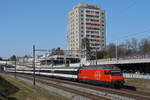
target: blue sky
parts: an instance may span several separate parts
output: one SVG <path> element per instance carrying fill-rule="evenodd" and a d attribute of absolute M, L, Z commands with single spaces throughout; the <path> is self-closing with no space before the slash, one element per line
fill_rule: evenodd
<path fill-rule="evenodd" d="M 150 5 L 150 0 L 0 0 L 0 56 L 5 57 L 3 58 L 9 57 L 14 54 L 18 56 L 22 56 L 26 54 L 32 54 L 32 45 L 35 44 L 39 48 L 50 49 L 60 47 L 66 50 L 67 44 L 66 45 L 67 25 L 67 14 L 72 8 L 74 6 L 80 3 L 84 3 L 95 4 L 99 5 L 102 9 L 106 10 L 106 27 L 107 33 L 106 31 L 107 44 L 115 41 L 112 41 L 124 36 L 136 33 L 142 31 L 150 29 L 150 8 L 149 3 Z M 150 36 L 150 32 L 149 32 L 134 36 L 138 39 Z M 122 39 L 120 42 L 124 41 L 126 39 Z"/>

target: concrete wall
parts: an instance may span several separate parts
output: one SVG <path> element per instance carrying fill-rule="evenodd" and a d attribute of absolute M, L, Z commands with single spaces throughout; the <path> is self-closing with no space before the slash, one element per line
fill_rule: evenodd
<path fill-rule="evenodd" d="M 103 64 L 125 64 L 138 63 L 150 63 L 150 58 L 136 59 L 121 59 L 117 60 L 114 58 L 110 59 L 101 59 L 96 61 L 98 62 L 96 63 L 100 65 Z M 96 62 L 95 60 L 91 60 L 93 61 L 87 61 L 90 63 Z"/>

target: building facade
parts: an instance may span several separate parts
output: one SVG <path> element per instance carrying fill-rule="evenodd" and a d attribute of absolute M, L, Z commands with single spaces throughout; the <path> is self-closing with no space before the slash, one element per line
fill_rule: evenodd
<path fill-rule="evenodd" d="M 89 41 L 89 45 L 92 51 L 93 50 L 101 50 L 105 49 L 106 43 L 106 26 L 105 15 L 105 11 L 100 9 L 100 7 L 96 5 L 83 4 L 79 4 L 73 8 L 68 14 L 68 25 L 67 42 L 67 50 L 73 51 L 73 54 L 78 54 L 78 50 L 79 52 L 82 48 L 81 47 L 82 43 L 82 39 L 86 37 Z"/>

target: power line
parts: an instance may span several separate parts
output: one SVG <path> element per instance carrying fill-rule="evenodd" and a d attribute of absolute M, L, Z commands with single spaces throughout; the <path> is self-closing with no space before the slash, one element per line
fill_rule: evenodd
<path fill-rule="evenodd" d="M 133 7 L 137 2 L 137 0 L 135 0 L 132 4 L 128 5 L 127 8 L 124 9 L 120 11 L 121 12 L 117 14 L 120 15 L 123 13 L 127 10 Z"/>
<path fill-rule="evenodd" d="M 146 30 L 143 31 L 139 32 L 138 32 L 125 36 L 119 38 L 114 40 L 111 41 L 114 41 L 124 39 L 132 36 L 136 36 L 147 32 L 150 32 L 150 29 Z"/>
<path fill-rule="evenodd" d="M 121 15 L 122 13 L 131 8 L 137 3 L 137 0 L 136 0 L 131 4 L 126 7 L 128 8 L 126 8 L 123 10 L 122 10 L 117 14 L 115 16 Z M 111 16 L 109 17 L 110 21 L 109 22 L 110 26 L 109 27 L 111 26 L 112 21 L 112 17 Z M 111 32 L 110 31 L 110 33 L 111 33 Z M 113 39 L 113 41 L 114 41 L 114 40 Z M 116 41 L 116 40 L 115 39 L 115 41 Z"/>

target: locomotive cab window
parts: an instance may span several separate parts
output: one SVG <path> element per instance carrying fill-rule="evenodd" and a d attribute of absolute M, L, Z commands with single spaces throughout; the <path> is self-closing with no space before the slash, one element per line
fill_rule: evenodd
<path fill-rule="evenodd" d="M 105 75 L 110 75 L 110 71 L 105 71 Z"/>
<path fill-rule="evenodd" d="M 112 72 L 111 70 L 111 75 L 114 76 L 121 76 L 122 75 L 121 71 L 117 70 L 113 70 Z"/>

